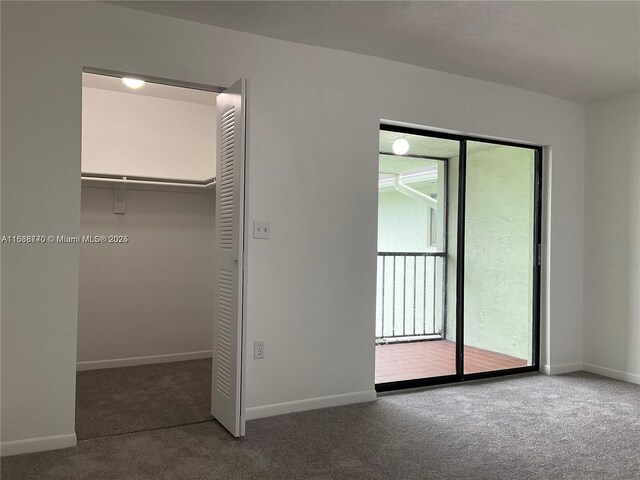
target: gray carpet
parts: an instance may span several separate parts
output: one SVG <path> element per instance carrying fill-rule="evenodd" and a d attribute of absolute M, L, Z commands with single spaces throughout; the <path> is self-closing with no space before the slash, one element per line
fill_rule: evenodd
<path fill-rule="evenodd" d="M 76 433 L 79 440 L 168 427 L 211 420 L 210 410 L 211 400 L 211 359 L 77 372 L 76 405 Z"/>
<path fill-rule="evenodd" d="M 2 464 L 2 480 L 128 479 L 227 480 L 330 480 L 450 479 L 479 480 L 628 480 L 640 478 L 640 386 L 583 373 L 554 377 L 536 375 L 436 388 L 419 392 L 384 396 L 376 402 L 300 413 L 248 422 L 246 438 L 234 440 L 215 422 L 83 441 L 74 449 L 4 458 Z"/>

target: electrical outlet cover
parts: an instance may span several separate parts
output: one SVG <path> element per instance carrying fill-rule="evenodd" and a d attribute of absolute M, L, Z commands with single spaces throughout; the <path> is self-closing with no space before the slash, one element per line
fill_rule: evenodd
<path fill-rule="evenodd" d="M 254 359 L 260 359 L 264 358 L 264 341 L 255 341 L 254 344 Z"/>

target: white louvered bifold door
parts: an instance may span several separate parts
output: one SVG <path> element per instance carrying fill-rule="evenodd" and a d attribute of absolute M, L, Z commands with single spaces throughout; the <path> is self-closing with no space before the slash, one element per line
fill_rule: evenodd
<path fill-rule="evenodd" d="M 244 417 L 241 410 L 242 391 L 243 327 L 243 248 L 245 141 L 245 80 L 240 80 L 217 96 L 218 136 L 216 182 L 216 220 L 215 224 L 217 257 L 214 318 L 213 347 L 212 415 L 236 437 L 244 435 Z"/>

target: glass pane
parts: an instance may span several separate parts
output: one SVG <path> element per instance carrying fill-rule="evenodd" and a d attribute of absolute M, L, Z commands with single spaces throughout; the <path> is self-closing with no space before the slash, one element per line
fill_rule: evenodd
<path fill-rule="evenodd" d="M 533 316 L 535 168 L 535 151 L 531 149 L 468 141 L 467 146 L 465 221 L 464 330 L 464 372 L 471 373 L 500 370 L 533 365 Z"/>
<path fill-rule="evenodd" d="M 445 311 L 456 312 L 443 307 L 449 303 L 446 297 L 445 285 L 448 257 L 446 226 L 452 215 L 448 208 L 449 164 L 455 162 L 454 181 L 457 181 L 459 142 L 420 135 L 403 134 L 381 130 L 379 150 L 378 263 L 376 326 L 376 383 L 382 383 L 455 374 L 455 340 L 450 333 L 455 334 L 455 318 L 445 319 Z M 405 153 L 397 154 L 394 150 L 394 143 L 401 138 L 409 148 Z"/>

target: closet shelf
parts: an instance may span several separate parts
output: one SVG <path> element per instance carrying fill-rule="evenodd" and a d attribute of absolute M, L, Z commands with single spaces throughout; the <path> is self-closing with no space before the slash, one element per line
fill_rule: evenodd
<path fill-rule="evenodd" d="M 194 180 L 171 179 L 155 177 L 131 176 L 109 175 L 82 173 L 81 178 L 84 186 L 90 186 L 116 187 L 121 186 L 145 186 L 150 189 L 151 188 L 165 189 L 166 187 L 173 188 L 203 190 L 207 189 L 212 190 L 215 186 L 216 182 L 216 178 L 214 177 L 200 181 Z"/>

